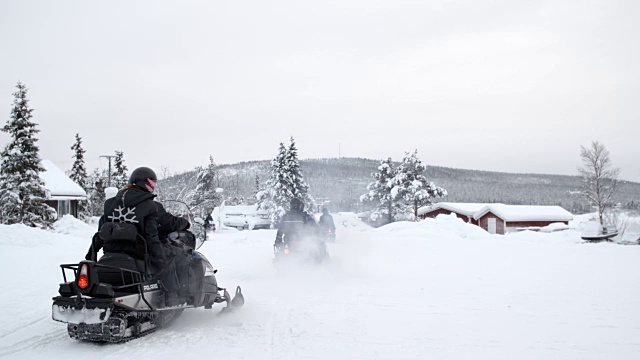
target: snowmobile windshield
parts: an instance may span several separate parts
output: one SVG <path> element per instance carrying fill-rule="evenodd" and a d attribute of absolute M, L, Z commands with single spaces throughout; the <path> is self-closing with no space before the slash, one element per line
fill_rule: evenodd
<path fill-rule="evenodd" d="M 190 208 L 184 202 L 177 200 L 157 200 L 162 203 L 166 211 L 175 216 L 183 217 L 189 221 L 190 225 L 189 230 L 194 234 L 196 238 L 195 247 L 196 250 L 202 246 L 206 240 L 206 231 L 203 225 L 195 221 L 196 218 Z"/>

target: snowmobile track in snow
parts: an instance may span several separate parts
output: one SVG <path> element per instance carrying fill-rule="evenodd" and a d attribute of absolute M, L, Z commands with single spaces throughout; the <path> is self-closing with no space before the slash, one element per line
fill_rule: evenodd
<path fill-rule="evenodd" d="M 63 340 L 69 336 L 65 333 L 60 331 L 60 329 L 56 329 L 43 335 L 36 335 L 13 344 L 9 346 L 0 348 L 0 357 L 16 353 L 29 348 L 34 348 L 42 345 L 46 345 L 55 342 Z"/>
<path fill-rule="evenodd" d="M 14 329 L 10 330 L 3 334 L 0 334 L 0 339 L 4 338 L 15 333 L 17 331 L 24 329 L 28 327 L 44 321 L 49 320 L 48 316 L 47 318 L 42 318 L 34 320 L 24 324 L 24 325 L 17 329 Z"/>

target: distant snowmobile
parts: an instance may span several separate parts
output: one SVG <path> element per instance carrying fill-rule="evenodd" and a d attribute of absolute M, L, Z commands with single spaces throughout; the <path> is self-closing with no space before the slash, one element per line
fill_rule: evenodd
<path fill-rule="evenodd" d="M 326 242 L 330 242 L 335 243 L 336 241 L 336 235 L 334 230 L 330 229 L 325 229 L 321 231 L 324 237 Z"/>
<path fill-rule="evenodd" d="M 313 263 L 321 263 L 329 259 L 329 256 L 325 242 L 314 237 L 310 237 L 292 241 L 286 241 L 280 244 L 274 246 L 274 262 L 279 263 L 290 262 Z"/>
<path fill-rule="evenodd" d="M 206 257 L 197 251 L 191 234 L 186 231 L 171 234 L 170 238 L 183 244 L 192 255 L 189 270 L 188 298 L 185 304 L 166 308 L 162 282 L 147 275 L 148 261 L 138 260 L 126 254 L 120 253 L 106 253 L 97 261 L 82 261 L 77 264 L 61 264 L 64 280 L 59 289 L 60 296 L 53 297 L 52 316 L 54 320 L 67 323 L 69 336 L 74 339 L 100 342 L 119 343 L 143 336 L 167 324 L 181 314 L 185 308 L 203 307 L 210 310 L 215 303 L 227 303 L 220 313 L 231 311 L 244 305 L 244 299 L 240 286 L 236 288 L 233 300 L 225 288 L 219 287 L 215 276 L 216 272 Z M 74 274 L 72 281 L 68 281 L 65 270 L 71 270 Z"/>

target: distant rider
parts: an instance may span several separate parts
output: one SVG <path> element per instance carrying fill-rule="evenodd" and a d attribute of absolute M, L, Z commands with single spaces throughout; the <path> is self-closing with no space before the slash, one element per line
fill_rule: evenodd
<path fill-rule="evenodd" d="M 304 211 L 304 204 L 299 198 L 293 198 L 290 202 L 290 210 L 284 214 L 279 224 L 275 242 L 275 246 L 278 247 L 284 243 L 288 243 L 305 238 L 317 236 L 318 228 L 317 224 L 313 216 Z"/>
<path fill-rule="evenodd" d="M 322 213 L 322 215 L 321 215 L 318 223 L 320 230 L 325 236 L 329 234 L 329 230 L 332 237 L 335 237 L 335 233 L 336 227 L 334 223 L 333 219 L 329 212 L 327 208 L 323 208 Z"/>
<path fill-rule="evenodd" d="M 204 227 L 206 231 L 214 230 L 215 232 L 215 227 L 214 227 L 212 215 L 209 213 L 205 219 L 204 223 Z"/>
<path fill-rule="evenodd" d="M 332 217 L 329 212 L 328 208 L 323 208 L 322 210 L 322 214 L 319 219 L 318 223 L 321 229 L 324 228 L 329 229 L 333 231 L 335 231 L 336 228 Z"/>

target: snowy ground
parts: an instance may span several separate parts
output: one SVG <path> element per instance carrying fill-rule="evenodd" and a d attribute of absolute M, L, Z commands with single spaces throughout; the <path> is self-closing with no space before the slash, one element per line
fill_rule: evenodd
<path fill-rule="evenodd" d="M 397 223 L 378 229 L 369 229 L 346 215 L 338 215 L 338 242 L 328 246 L 334 260 L 325 266 L 279 271 L 271 265 L 274 230 L 241 231 L 216 234 L 200 249 L 217 266 L 219 283 L 230 287 L 241 284 L 247 301 L 244 310 L 227 318 L 216 318 L 214 312 L 201 309 L 186 311 L 172 326 L 140 339 L 119 346 L 82 343 L 68 339 L 65 325 L 51 320 L 51 296 L 55 296 L 61 277 L 58 264 L 76 262 L 84 255 L 94 228 L 65 218 L 53 233 L 19 226 L 0 226 L 0 270 L 6 275 L 0 317 L 0 358 L 31 359 L 93 358 L 108 359 L 170 359 L 174 358 L 269 359 L 640 359 L 640 247 L 605 243 L 583 245 L 576 230 L 548 233 L 525 232 L 504 236 L 492 235 L 449 216 L 416 223 Z"/>

